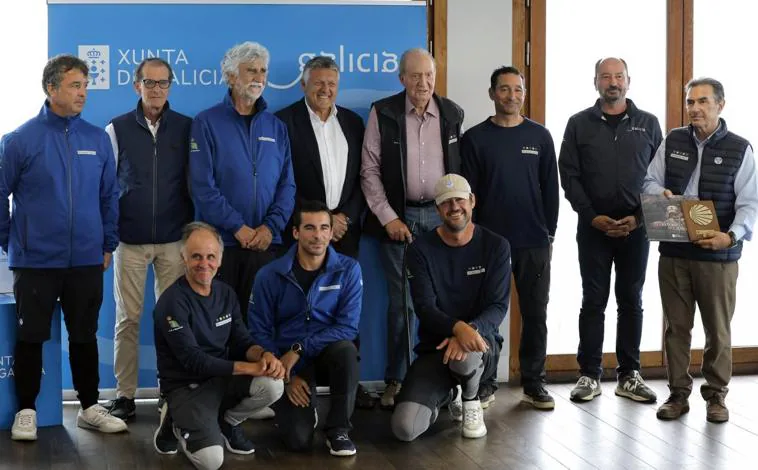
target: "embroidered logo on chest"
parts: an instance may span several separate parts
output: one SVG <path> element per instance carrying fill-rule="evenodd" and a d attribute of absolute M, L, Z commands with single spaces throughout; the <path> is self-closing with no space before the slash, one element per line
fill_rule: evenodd
<path fill-rule="evenodd" d="M 521 150 L 522 155 L 529 155 L 538 156 L 539 154 L 539 148 L 534 146 L 523 146 Z"/>

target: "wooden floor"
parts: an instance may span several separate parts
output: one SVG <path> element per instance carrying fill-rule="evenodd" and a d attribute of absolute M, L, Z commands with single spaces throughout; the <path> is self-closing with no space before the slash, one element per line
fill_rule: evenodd
<path fill-rule="evenodd" d="M 464 440 L 445 410 L 431 430 L 417 441 L 409 444 L 396 441 L 391 435 L 388 424 L 390 413 L 379 410 L 356 412 L 353 421 L 355 428 L 351 435 L 358 448 L 358 456 L 347 458 L 330 457 L 319 432 L 313 452 L 306 454 L 287 453 L 277 439 L 272 421 L 245 423 L 248 434 L 256 443 L 256 454 L 249 456 L 226 455 L 225 469 L 442 469 L 683 469 L 758 469 L 758 376 L 734 377 L 727 401 L 732 418 L 727 424 L 712 424 L 705 421 L 705 404 L 696 391 L 691 398 L 691 412 L 679 421 L 663 422 L 655 418 L 656 405 L 639 404 L 614 396 L 614 382 L 603 382 L 603 395 L 588 403 L 576 405 L 567 399 L 573 384 L 555 384 L 547 386 L 557 401 L 555 411 L 538 411 L 519 403 L 521 391 L 518 387 L 504 386 L 497 392 L 497 401 L 484 413 L 489 434 L 480 440 Z M 40 428 L 37 443 L 11 442 L 9 430 L 0 432 L 0 468 L 7 469 L 192 469 L 184 455 L 160 456 L 152 449 L 152 435 L 158 421 L 155 403 L 138 404 L 137 418 L 130 422 L 130 433 L 121 435 L 103 435 L 75 427 L 76 406 L 64 406 L 64 427 Z M 659 404 L 668 396 L 664 380 L 649 381 L 659 396 Z"/>

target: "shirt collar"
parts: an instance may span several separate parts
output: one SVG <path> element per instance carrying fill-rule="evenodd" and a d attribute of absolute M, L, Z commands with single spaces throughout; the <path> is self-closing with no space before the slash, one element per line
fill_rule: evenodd
<path fill-rule="evenodd" d="M 433 96 L 430 100 L 424 113 L 424 115 L 429 115 L 436 118 L 439 117 L 439 109 L 435 100 Z M 412 113 L 415 114 L 415 109 L 408 96 L 406 92 L 405 97 L 405 113 L 408 114 Z"/>
<path fill-rule="evenodd" d="M 316 120 L 320 122 L 325 122 L 322 121 L 320 116 L 311 109 L 306 99 L 304 101 L 310 117 L 312 120 Z M 332 108 L 327 121 L 333 119 L 331 118 L 336 118 L 338 111 L 335 103 L 334 105 L 333 103 Z"/>
<path fill-rule="evenodd" d="M 700 146 L 706 143 L 717 133 L 718 133 L 722 126 L 721 120 L 719 120 L 719 124 L 715 130 L 709 135 L 704 139 L 701 141 L 697 136 L 697 134 L 694 128 L 692 130 L 692 135 L 697 145 Z"/>

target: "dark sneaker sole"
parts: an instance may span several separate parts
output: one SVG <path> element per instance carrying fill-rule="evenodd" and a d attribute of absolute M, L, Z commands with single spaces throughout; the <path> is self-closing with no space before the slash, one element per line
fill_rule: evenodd
<path fill-rule="evenodd" d="M 233 448 L 227 438 L 222 434 L 226 449 L 230 452 L 240 455 L 247 455 L 251 454 L 255 452 L 255 449 L 247 450 Z"/>
<path fill-rule="evenodd" d="M 598 388 L 598 390 L 587 395 L 580 396 L 572 393 L 570 396 L 571 401 L 578 402 L 587 402 L 592 400 L 596 397 L 602 395 L 602 390 Z"/>
<path fill-rule="evenodd" d="M 661 420 L 672 421 L 670 420 L 675 420 L 679 418 L 690 411 L 690 409 L 689 405 L 688 405 L 684 407 L 678 415 L 672 414 L 661 413 L 660 410 L 656 413 L 656 417 Z"/>
<path fill-rule="evenodd" d="M 616 396 L 627 398 L 640 403 L 654 403 L 657 401 L 657 397 L 652 397 L 652 398 L 634 394 L 634 393 L 622 389 L 616 388 L 615 393 Z"/>
<path fill-rule="evenodd" d="M 555 401 L 544 402 L 536 400 L 532 397 L 526 394 L 523 394 L 521 400 L 521 401 L 530 405 L 537 409 L 544 410 L 553 410 L 555 407 Z"/>

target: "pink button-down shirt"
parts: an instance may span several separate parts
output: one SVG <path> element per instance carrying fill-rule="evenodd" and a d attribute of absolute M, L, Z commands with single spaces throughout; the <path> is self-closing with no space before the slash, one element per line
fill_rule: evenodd
<path fill-rule="evenodd" d="M 420 202 L 434 200 L 434 185 L 445 173 L 439 108 L 432 98 L 423 114 L 419 116 L 406 95 L 405 111 L 406 133 L 406 200 Z M 383 226 L 397 218 L 397 214 L 389 204 L 381 178 L 381 138 L 375 109 L 371 108 L 363 143 L 362 156 L 361 185 L 369 207 Z"/>

